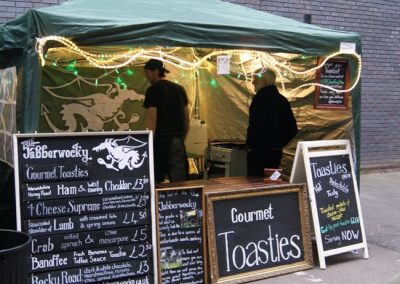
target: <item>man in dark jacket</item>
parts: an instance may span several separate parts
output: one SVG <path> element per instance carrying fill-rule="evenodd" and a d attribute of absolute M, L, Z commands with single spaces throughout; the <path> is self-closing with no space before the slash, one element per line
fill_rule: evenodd
<path fill-rule="evenodd" d="M 247 161 L 247 170 L 249 176 L 264 176 L 264 168 L 279 168 L 282 156 L 282 150 L 294 137 L 297 133 L 297 125 L 292 110 L 288 101 L 283 95 L 281 95 L 275 85 L 276 75 L 271 69 L 266 70 L 262 69 L 255 74 L 253 81 L 256 93 L 249 108 L 249 123 L 247 131 L 247 140 L 246 142 L 248 150 Z"/>
<path fill-rule="evenodd" d="M 156 182 L 160 183 L 166 178 L 172 182 L 185 180 L 187 176 L 188 167 L 184 141 L 187 134 L 189 126 L 188 101 L 186 93 L 183 87 L 164 78 L 169 71 L 164 66 L 162 61 L 154 59 L 150 59 L 145 65 L 145 74 L 147 79 L 151 85 L 147 90 L 143 106 L 147 109 L 147 128 L 154 131 L 154 154 L 155 174 Z"/>

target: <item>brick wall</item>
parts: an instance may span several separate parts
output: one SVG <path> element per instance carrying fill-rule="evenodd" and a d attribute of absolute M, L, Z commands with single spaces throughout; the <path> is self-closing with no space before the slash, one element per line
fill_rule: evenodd
<path fill-rule="evenodd" d="M 341 0 L 334 1 L 328 0 L 223 0 L 301 21 L 304 21 L 304 14 L 311 14 L 312 24 L 320 26 L 340 30 L 356 32 L 362 35 L 363 47 L 362 100 L 361 133 L 361 164 L 362 168 L 371 167 L 378 167 L 400 165 L 400 97 L 398 91 L 400 87 L 399 73 L 400 57 L 399 37 L 400 33 L 400 2 L 396 0 L 376 0 L 372 1 L 362 0 L 355 1 Z M 0 23 L 8 21 L 33 7 L 41 7 L 64 2 L 63 0 L 0 1 Z"/>
<path fill-rule="evenodd" d="M 35 8 L 45 7 L 59 4 L 66 1 L 64 0 L 30 0 L 4 1 L 0 0 L 0 24 L 7 22 L 23 14 L 30 9 Z"/>

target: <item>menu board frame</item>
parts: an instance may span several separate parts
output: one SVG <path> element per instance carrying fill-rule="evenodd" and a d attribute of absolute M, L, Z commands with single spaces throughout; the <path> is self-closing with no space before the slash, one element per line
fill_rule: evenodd
<path fill-rule="evenodd" d="M 208 239 L 209 255 L 211 274 L 211 283 L 243 283 L 267 278 L 312 268 L 313 264 L 312 246 L 310 233 L 311 229 L 307 192 L 304 184 L 286 184 L 284 185 L 267 186 L 259 187 L 221 191 L 209 192 L 206 193 L 207 214 L 207 225 Z M 303 259 L 296 262 L 283 264 L 267 268 L 262 268 L 255 270 L 224 276 L 219 270 L 219 258 L 224 256 L 218 255 L 218 251 L 216 235 L 217 229 L 215 220 L 219 218 L 214 211 L 214 202 L 238 200 L 250 198 L 277 197 L 295 194 L 298 203 L 301 235 L 302 253 Z M 246 231 L 247 237 L 250 234 Z"/>
<path fill-rule="evenodd" d="M 314 108 L 319 109 L 326 109 L 347 110 L 349 103 L 350 92 L 340 93 L 343 94 L 343 104 L 337 104 L 339 105 L 322 103 L 321 100 L 321 89 L 324 87 L 317 85 L 315 91 Z M 342 64 L 345 70 L 343 76 L 344 76 L 343 80 L 344 80 L 342 88 L 344 89 L 348 89 L 350 85 L 350 75 L 349 64 L 348 60 L 344 59 L 338 59 L 330 59 L 326 62 L 324 66 L 317 70 L 316 77 L 318 83 L 321 84 L 321 80 L 324 75 L 325 66 L 327 63 L 331 63 L 336 64 L 334 63 Z M 321 64 L 325 60 L 321 56 L 318 60 L 317 65 Z M 325 89 L 329 91 L 331 90 Z M 326 85 L 328 84 L 323 84 Z"/>
<path fill-rule="evenodd" d="M 320 266 L 321 270 L 326 268 L 326 257 L 359 249 L 363 249 L 363 257 L 368 258 L 369 256 L 360 202 L 359 191 L 355 174 L 350 143 L 350 140 L 333 140 L 313 141 L 299 142 L 297 146 L 290 182 L 307 182 L 310 199 L 314 231 L 316 240 Z M 350 193 L 353 193 L 356 204 L 355 210 L 358 216 L 356 216 L 359 225 L 362 240 L 360 242 L 344 246 L 337 245 L 337 248 L 324 249 L 324 245 L 321 230 L 321 224 L 318 213 L 321 208 L 319 208 L 316 192 L 325 191 L 314 183 L 311 164 L 311 159 L 322 157 L 322 158 L 335 156 L 347 156 L 349 161 L 351 178 L 351 184 L 353 188 L 349 188 Z M 328 209 L 333 213 L 336 209 L 345 211 L 346 208 L 341 209 L 339 205 L 335 205 Z M 349 174 L 348 169 L 345 174 Z M 339 181 L 339 187 L 341 185 Z"/>
<path fill-rule="evenodd" d="M 56 254 L 56 258 L 64 257 L 67 259 L 73 256 L 88 264 L 82 265 L 74 264 L 37 270 L 31 276 L 37 278 L 66 273 L 75 273 L 73 278 L 80 283 L 78 279 L 83 273 L 83 269 L 94 270 L 102 266 L 108 274 L 118 268 L 125 277 L 118 279 L 109 278 L 95 281 L 107 281 L 115 283 L 122 281 L 149 281 L 156 284 L 158 278 L 157 269 L 157 253 L 155 249 L 156 232 L 155 227 L 155 193 L 153 151 L 153 132 L 147 131 L 130 131 L 59 133 L 29 133 L 13 135 L 13 144 L 17 230 L 27 230 L 32 218 L 38 218 L 34 210 L 38 211 L 43 224 L 52 218 L 54 219 L 54 227 L 52 231 L 53 220 L 46 233 L 36 232 L 36 247 L 39 252 L 38 256 L 32 252 L 31 259 L 37 261 L 49 254 Z M 52 243 L 54 239 L 80 238 L 84 232 L 90 239 L 94 246 L 88 245 L 87 257 L 92 261 L 76 255 L 74 250 L 64 248 L 60 249 L 58 243 Z M 46 141 L 52 145 L 65 140 L 70 149 L 47 149 L 48 145 L 40 142 Z M 120 148 L 124 150 L 125 156 L 131 160 L 118 160 L 110 154 Z M 88 217 L 94 220 L 104 220 L 99 227 L 89 228 L 89 221 L 86 229 L 82 229 L 86 224 Z M 27 148 L 25 155 L 29 159 L 37 159 L 31 164 L 19 159 L 23 146 Z M 119 242 L 114 245 L 103 245 L 109 232 Z M 34 168 L 37 172 L 37 178 L 27 176 L 27 167 Z M 146 217 L 138 217 L 140 212 L 134 216 L 132 212 L 143 210 L 149 210 Z M 80 222 L 79 230 L 69 230 L 68 225 Z M 102 248 L 107 254 L 100 258 L 92 257 L 92 253 L 101 253 Z M 147 272 L 145 267 L 149 268 L 148 258 L 152 258 L 153 271 Z M 99 164 L 92 180 L 91 175 L 95 161 Z M 30 187 L 35 189 L 35 196 L 26 193 Z M 56 232 L 56 220 L 66 220 L 58 227 Z M 114 219 L 116 224 L 124 223 L 122 227 L 110 226 Z M 134 170 L 139 170 L 139 177 L 129 174 Z M 77 253 L 85 251 L 87 247 L 80 247 Z M 91 140 L 104 143 L 92 145 Z M 107 252 L 106 247 L 111 247 L 116 250 Z M 89 204 L 91 195 L 96 200 Z M 41 160 L 50 159 L 49 164 Z M 143 250 L 138 256 L 138 251 L 139 247 Z M 42 157 L 44 152 L 51 156 Z M 40 149 L 34 151 L 36 144 Z M 150 239 L 151 247 L 146 245 Z M 139 231 L 140 241 L 136 238 Z M 141 234 L 145 234 L 147 238 L 142 238 Z M 74 241 L 65 241 L 72 245 Z M 24 205 L 30 204 L 29 210 Z M 128 241 L 120 243 L 123 238 Z M 103 175 L 109 171 L 111 175 Z M 48 203 L 50 209 L 45 209 Z M 26 144 L 20 146 L 21 141 Z M 50 250 L 56 248 L 55 253 Z M 126 248 L 125 253 L 120 250 Z M 43 169 L 43 178 L 40 174 Z"/>
<path fill-rule="evenodd" d="M 202 282 L 208 284 L 207 261 L 207 257 L 206 236 L 206 228 L 205 209 L 205 205 L 204 186 L 200 186 L 190 186 L 176 187 L 156 188 L 155 200 L 155 204 L 156 204 L 158 208 L 159 201 L 159 194 L 164 193 L 176 191 L 178 194 L 184 191 L 193 190 L 200 191 L 202 204 L 201 205 L 202 214 L 201 218 L 202 240 L 203 274 L 203 278 L 204 282 Z M 156 211 L 157 236 L 158 260 L 158 277 L 159 283 L 164 283 L 162 277 L 161 248 L 161 244 L 160 215 L 159 209 L 158 209 Z"/>

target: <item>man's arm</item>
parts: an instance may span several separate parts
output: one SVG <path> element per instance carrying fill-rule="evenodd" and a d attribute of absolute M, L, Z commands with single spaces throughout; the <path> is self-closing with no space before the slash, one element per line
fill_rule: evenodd
<path fill-rule="evenodd" d="M 189 113 L 188 106 L 185 106 L 184 109 L 184 136 L 183 138 L 185 139 L 187 135 L 188 134 L 190 121 L 189 120 Z"/>
<path fill-rule="evenodd" d="M 147 122 L 147 127 L 148 129 L 153 131 L 153 133 L 154 135 L 156 131 L 157 113 L 157 108 L 155 107 L 148 107 L 146 116 Z"/>

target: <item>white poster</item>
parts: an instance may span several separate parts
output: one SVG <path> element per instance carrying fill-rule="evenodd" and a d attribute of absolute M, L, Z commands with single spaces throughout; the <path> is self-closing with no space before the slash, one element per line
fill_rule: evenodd
<path fill-rule="evenodd" d="M 228 55 L 219 55 L 221 56 L 217 56 L 217 74 L 219 75 L 223 75 L 230 74 L 230 56 Z"/>

